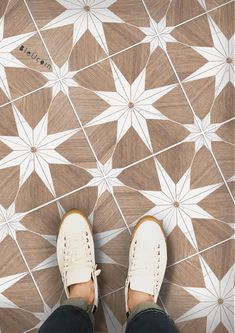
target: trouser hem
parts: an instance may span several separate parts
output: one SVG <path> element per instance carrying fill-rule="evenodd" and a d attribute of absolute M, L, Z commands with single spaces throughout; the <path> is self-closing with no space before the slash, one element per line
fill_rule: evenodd
<path fill-rule="evenodd" d="M 93 329 L 95 324 L 94 317 L 92 310 L 92 305 L 88 305 L 84 298 L 78 297 L 73 297 L 75 298 L 70 298 L 65 300 L 62 304 L 61 306 L 70 306 L 77 307 L 88 313 L 90 319 L 93 327 Z"/>
<path fill-rule="evenodd" d="M 160 312 L 165 313 L 165 311 L 157 304 L 153 302 L 149 301 L 147 302 L 145 302 L 141 303 L 135 307 L 132 311 L 129 312 L 127 323 L 129 323 L 137 314 L 146 310 L 151 309 L 156 310 Z"/>

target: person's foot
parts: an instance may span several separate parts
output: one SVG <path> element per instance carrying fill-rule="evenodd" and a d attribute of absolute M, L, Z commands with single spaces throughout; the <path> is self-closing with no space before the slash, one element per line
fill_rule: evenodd
<path fill-rule="evenodd" d="M 87 282 L 79 283 L 69 286 L 69 298 L 74 298 L 79 297 L 84 298 L 87 304 L 90 305 L 94 303 L 95 292 L 94 289 L 94 283 L 92 279 L 91 279 Z"/>
<path fill-rule="evenodd" d="M 125 293 L 126 313 L 133 309 L 138 305 L 146 301 L 151 301 L 156 303 L 163 280 L 166 268 L 167 258 L 166 240 L 159 221 L 150 216 L 146 216 L 139 221 L 135 227 L 129 253 L 129 267 L 125 287 Z"/>
<path fill-rule="evenodd" d="M 91 228 L 88 220 L 79 210 L 73 209 L 65 214 L 61 223 L 57 240 L 57 254 L 58 264 L 65 290 L 66 296 L 69 298 L 80 297 L 85 299 L 88 304 L 93 304 L 93 310 L 98 306 L 98 292 L 97 277 L 100 273 L 100 270 L 96 270 L 94 250 L 94 243 Z"/>

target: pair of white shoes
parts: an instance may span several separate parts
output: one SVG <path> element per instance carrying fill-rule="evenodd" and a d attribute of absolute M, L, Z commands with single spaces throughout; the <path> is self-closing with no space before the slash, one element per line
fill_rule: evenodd
<path fill-rule="evenodd" d="M 129 255 L 129 267 L 125 287 L 125 295 L 126 313 L 129 313 L 128 304 L 128 289 L 143 292 L 154 296 L 154 301 L 157 301 L 158 296 L 165 273 L 167 258 L 166 241 L 159 222 L 154 217 L 146 216 L 139 221 L 135 227 L 132 238 Z M 64 286 L 67 298 L 69 295 L 69 286 L 79 283 L 88 282 L 91 278 L 94 283 L 94 294 L 93 312 L 98 305 L 98 292 L 97 277 L 100 273 L 95 262 L 94 244 L 91 226 L 87 218 L 79 210 L 73 209 L 66 213 L 63 218 L 60 227 L 57 242 L 57 255 L 58 263 Z"/>

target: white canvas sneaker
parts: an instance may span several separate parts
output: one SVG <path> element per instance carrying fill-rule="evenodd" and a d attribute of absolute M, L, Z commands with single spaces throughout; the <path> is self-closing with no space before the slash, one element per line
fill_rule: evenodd
<path fill-rule="evenodd" d="M 72 209 L 65 214 L 61 223 L 57 240 L 57 254 L 58 264 L 65 290 L 66 296 L 69 297 L 69 285 L 80 283 L 87 282 L 92 278 L 94 285 L 94 301 L 92 309 L 93 312 L 98 305 L 98 292 L 97 277 L 101 271 L 96 269 L 94 249 L 94 244 L 91 226 L 85 215 L 76 209 Z"/>
<path fill-rule="evenodd" d="M 130 288 L 133 290 L 147 293 L 154 296 L 154 302 L 156 303 L 163 280 L 166 268 L 167 260 L 167 253 L 166 242 L 164 234 L 159 221 L 150 216 L 144 216 L 137 224 L 134 229 L 129 254 L 129 267 L 125 287 L 125 295 L 126 313 L 129 313 L 128 304 L 128 289 Z"/>

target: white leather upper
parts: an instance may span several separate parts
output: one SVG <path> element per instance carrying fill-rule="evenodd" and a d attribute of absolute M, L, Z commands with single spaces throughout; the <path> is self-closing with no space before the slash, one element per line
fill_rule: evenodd
<path fill-rule="evenodd" d="M 129 268 L 125 286 L 126 306 L 126 312 L 128 312 L 127 300 L 128 292 L 128 288 L 138 291 L 144 292 L 154 296 L 154 300 L 156 303 L 163 280 L 165 272 L 167 260 L 167 251 L 165 237 L 159 224 L 151 220 L 146 220 L 138 226 L 135 232 L 131 243 L 129 255 Z"/>
<path fill-rule="evenodd" d="M 69 291 L 68 287 L 73 284 L 85 282 L 89 281 L 92 278 L 94 282 L 95 294 L 95 298 L 94 305 L 98 306 L 98 296 L 97 277 L 100 273 L 100 270 L 96 270 L 93 236 L 87 220 L 80 213 L 72 213 L 67 215 L 62 222 L 57 240 L 57 255 L 58 263 L 67 297 L 69 297 Z"/>

